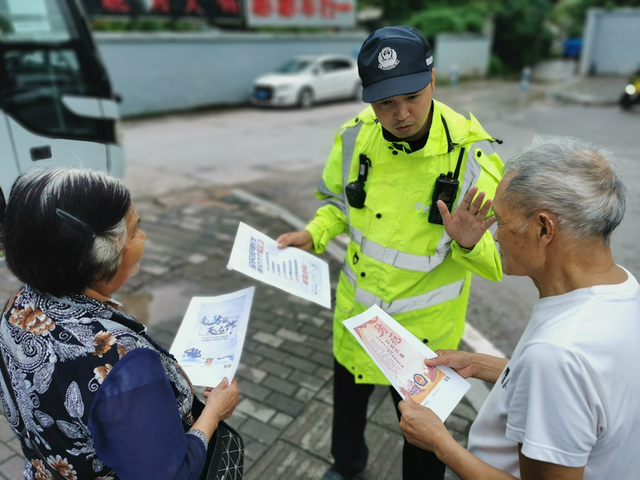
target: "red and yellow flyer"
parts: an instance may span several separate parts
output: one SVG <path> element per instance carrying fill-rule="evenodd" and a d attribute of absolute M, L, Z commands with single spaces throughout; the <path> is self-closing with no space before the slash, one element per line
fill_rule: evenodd
<path fill-rule="evenodd" d="M 379 307 L 373 306 L 365 312 L 342 323 L 351 332 L 398 392 L 404 399 L 408 394 L 414 401 L 430 408 L 444 421 L 459 402 L 471 385 L 448 366 L 429 367 L 423 361 L 436 356 L 434 352 L 421 342 Z"/>

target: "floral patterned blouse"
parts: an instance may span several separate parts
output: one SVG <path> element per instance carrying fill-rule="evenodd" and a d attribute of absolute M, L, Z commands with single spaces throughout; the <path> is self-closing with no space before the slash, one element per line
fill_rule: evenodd
<path fill-rule="evenodd" d="M 52 469 L 68 480 L 167 479 L 198 479 L 206 457 L 206 437 L 198 430 L 189 430 L 192 425 L 193 389 L 188 379 L 170 354 L 153 342 L 146 334 L 146 327 L 119 310 L 119 304 L 103 303 L 83 295 L 56 298 L 38 292 L 27 285 L 18 291 L 7 304 L 0 323 L 0 350 L 8 370 L 17 405 L 13 401 L 4 381 L 0 376 L 0 394 L 7 419 L 20 440 L 26 459 L 24 475 L 27 480 L 53 480 Z M 19 429 L 26 428 L 30 436 L 21 435 Z"/>

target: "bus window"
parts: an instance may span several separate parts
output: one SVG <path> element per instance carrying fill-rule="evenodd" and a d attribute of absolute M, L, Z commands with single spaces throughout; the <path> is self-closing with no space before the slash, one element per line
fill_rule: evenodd
<path fill-rule="evenodd" d="M 2 41 L 6 43 L 25 42 L 46 42 L 57 43 L 67 41 L 77 35 L 73 22 L 68 22 L 68 14 L 58 0 L 0 0 L 0 30 L 2 34 Z"/>
<path fill-rule="evenodd" d="M 95 141 L 107 143 L 116 143 L 113 121 L 78 115 L 66 108 L 63 102 L 64 95 L 109 98 L 111 93 L 105 74 L 93 57 L 92 44 L 87 49 L 87 42 L 72 19 L 66 0 L 0 0 L 0 104 L 3 111 L 28 130 L 44 137 Z"/>

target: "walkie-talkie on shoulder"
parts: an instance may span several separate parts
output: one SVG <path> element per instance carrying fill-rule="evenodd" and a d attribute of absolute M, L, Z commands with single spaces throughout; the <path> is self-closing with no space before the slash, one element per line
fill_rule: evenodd
<path fill-rule="evenodd" d="M 445 204 L 451 213 L 458 190 L 459 186 L 458 178 L 465 150 L 462 146 L 459 156 L 455 171 L 455 173 L 449 172 L 445 175 L 443 172 L 436 180 L 432 200 L 432 204 L 429 213 L 428 219 L 429 223 L 443 225 L 443 221 L 437 205 L 437 200 L 442 200 Z"/>

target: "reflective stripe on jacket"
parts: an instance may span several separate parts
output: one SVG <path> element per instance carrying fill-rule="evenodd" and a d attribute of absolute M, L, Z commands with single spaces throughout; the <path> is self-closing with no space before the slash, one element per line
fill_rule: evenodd
<path fill-rule="evenodd" d="M 385 139 L 370 106 L 343 126 L 338 134 L 316 195 L 324 201 L 314 219 L 306 228 L 312 235 L 316 253 L 322 252 L 331 238 L 345 232 L 351 237 L 336 293 L 336 308 L 334 318 L 334 354 L 339 362 L 353 372 L 358 383 L 387 384 L 386 378 L 343 325 L 342 321 L 361 313 L 375 303 L 432 349 L 456 348 L 462 336 L 472 272 L 492 280 L 501 280 L 501 267 L 498 251 L 489 231 L 471 251 L 463 249 L 445 233 L 443 226 L 428 223 L 428 215 L 436 179 L 440 174 L 455 170 L 461 148 L 465 148 L 459 179 L 460 185 L 454 208 L 475 184 L 492 199 L 501 176 L 502 163 L 492 146 L 493 138 L 487 134 L 472 115 L 469 121 L 441 103 L 434 101 L 433 119 L 427 143 L 422 149 L 412 153 L 407 142 L 391 143 Z M 364 154 L 372 161 L 365 187 L 367 194 L 364 208 L 358 209 L 348 206 L 345 186 L 358 178 L 359 154 Z M 451 152 L 446 128 L 454 146 Z"/>

